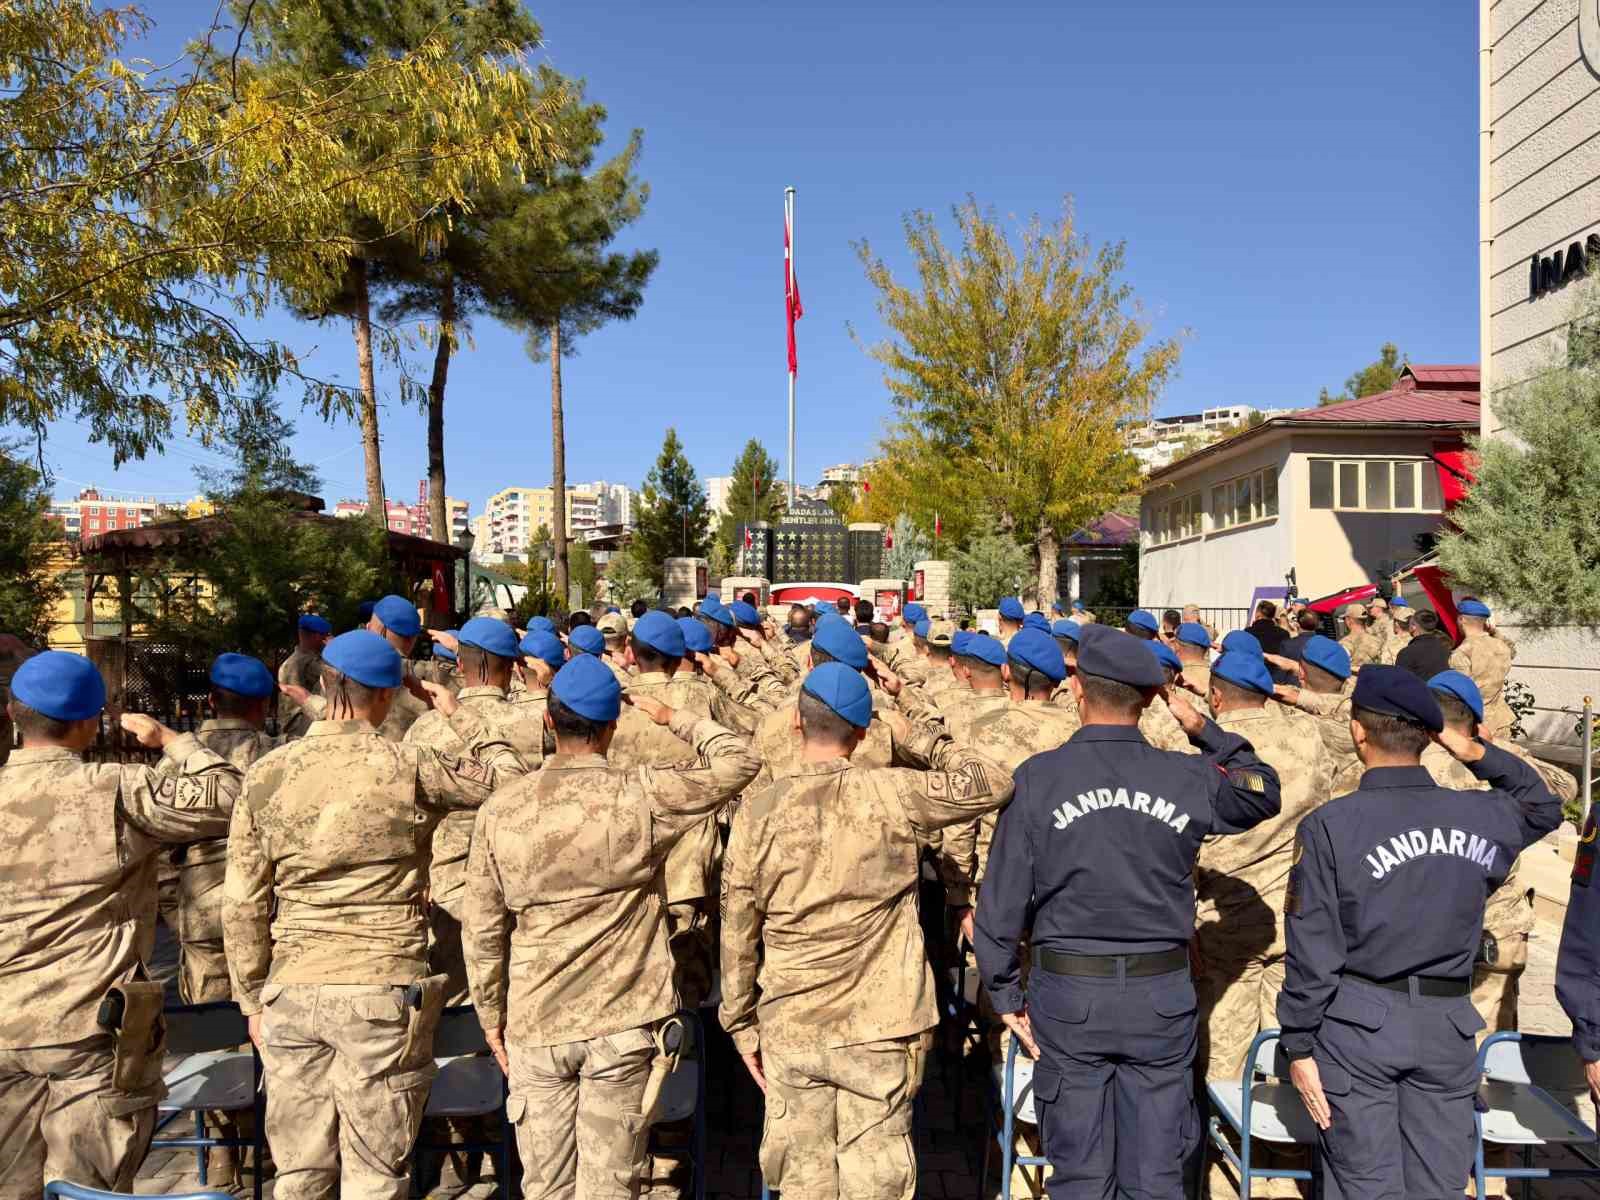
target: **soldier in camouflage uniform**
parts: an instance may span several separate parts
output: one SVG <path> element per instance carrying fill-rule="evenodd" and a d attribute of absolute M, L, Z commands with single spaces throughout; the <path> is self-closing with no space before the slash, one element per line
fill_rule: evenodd
<path fill-rule="evenodd" d="M 409 1193 L 408 1162 L 435 1069 L 431 1034 L 446 996 L 447 978 L 427 975 L 427 870 L 432 829 L 449 810 L 480 805 L 521 764 L 507 743 L 471 732 L 470 713 L 434 684 L 432 697 L 441 714 L 460 716 L 470 758 L 397 743 L 379 734 L 389 706 L 403 684 L 404 667 L 395 648 L 363 629 L 336 637 L 325 650 L 323 684 L 329 711 L 303 737 L 259 759 L 249 771 L 230 826 L 223 920 L 234 993 L 262 1057 L 266 1095 L 266 1132 L 278 1170 L 274 1194 L 281 1200 L 309 1200 L 330 1195 L 401 1200 Z"/>
<path fill-rule="evenodd" d="M 1350 727 L 1354 680 L 1349 657 L 1343 646 L 1320 634 L 1306 641 L 1298 667 L 1301 680 L 1299 686 L 1279 685 L 1274 689 L 1278 700 L 1316 718 L 1318 731 L 1332 758 L 1334 776 L 1330 793 L 1334 798 L 1357 790 L 1364 769 L 1357 755 Z"/>
<path fill-rule="evenodd" d="M 1468 598 L 1457 605 L 1462 640 L 1450 656 L 1449 667 L 1471 677 L 1482 695 L 1484 711 L 1483 727 L 1488 736 L 1502 743 L 1509 739 L 1515 718 L 1504 697 L 1506 680 L 1514 658 L 1514 646 L 1490 627 L 1491 610 L 1479 600 Z"/>
<path fill-rule="evenodd" d="M 985 634 L 960 631 L 954 637 L 952 645 L 955 676 L 961 686 L 945 690 L 935 701 L 952 736 L 958 743 L 968 744 L 972 722 L 986 713 L 1002 709 L 1009 703 L 1003 676 L 1005 645 L 998 639 Z"/>
<path fill-rule="evenodd" d="M 1334 765 L 1314 722 L 1267 704 L 1275 686 L 1263 662 L 1239 651 L 1222 654 L 1210 672 L 1209 699 L 1218 727 L 1247 739 L 1258 757 L 1278 773 L 1281 791 L 1281 812 L 1239 836 L 1209 838 L 1202 844 L 1196 868 L 1198 970 L 1195 976 L 1201 1038 L 1197 1064 L 1202 1080 L 1237 1080 L 1241 1076 L 1251 1040 L 1262 1030 L 1276 1027 L 1276 1002 L 1283 983 L 1286 946 L 1282 915 L 1299 821 L 1330 798 Z M 1298 1196 L 1293 1180 L 1260 1180 L 1253 1185 L 1253 1195 Z M 1211 1193 L 1221 1197 L 1231 1182 L 1219 1166 L 1212 1169 Z"/>
<path fill-rule="evenodd" d="M 1138 727 L 1141 734 L 1150 745 L 1158 749 L 1188 754 L 1199 754 L 1200 750 L 1193 745 L 1169 707 L 1164 695 L 1158 694 L 1140 715 Z M 1162 668 L 1167 688 L 1173 687 L 1180 673 L 1182 664 L 1175 651 L 1161 641 L 1151 640 L 1146 643 Z M 1187 692 L 1184 698 L 1204 716 L 1211 715 L 1203 698 Z"/>
<path fill-rule="evenodd" d="M 677 1009 L 660 877 L 669 848 L 752 780 L 758 767 L 745 739 L 710 720 L 674 710 L 641 693 L 629 702 L 692 747 L 689 760 L 672 768 L 619 769 L 605 758 L 616 731 L 623 695 L 613 676 L 595 661 L 581 656 L 563 667 L 553 681 L 547 715 L 558 749 L 540 771 L 500 792 L 479 816 L 469 865 L 465 941 L 474 1004 L 489 1044 L 509 1078 L 508 1117 L 516 1129 L 526 1200 L 630 1200 L 638 1194 L 648 1115 L 641 1110 L 658 1025 Z"/>
<path fill-rule="evenodd" d="M 1388 627 L 1380 660 L 1383 665 L 1396 665 L 1399 654 L 1411 641 L 1413 636 L 1410 626 L 1412 610 L 1404 597 L 1397 595 L 1390 602 Z"/>
<path fill-rule="evenodd" d="M 1174 648 L 1181 665 L 1182 683 L 1189 691 L 1202 697 L 1208 696 L 1210 689 L 1210 652 L 1215 641 L 1208 627 L 1198 622 L 1186 621 L 1179 626 Z"/>
<path fill-rule="evenodd" d="M 920 685 L 924 696 L 937 707 L 939 697 L 958 686 L 952 667 L 951 647 L 955 632 L 954 624 L 947 620 L 930 620 L 923 639 L 924 645 L 918 648 L 924 656 L 924 667 L 925 679 Z"/>
<path fill-rule="evenodd" d="M 437 640 L 432 644 L 430 658 L 414 665 L 413 671 L 418 680 L 437 684 L 449 690 L 453 696 L 458 694 L 462 686 L 458 665 L 458 656 L 454 641 L 457 631 L 434 631 L 435 639 L 441 639 L 447 636 L 453 640 L 448 643 Z"/>
<path fill-rule="evenodd" d="M 1362 666 L 1379 661 L 1383 645 L 1369 630 L 1370 623 L 1366 610 L 1358 603 L 1347 604 L 1342 614 L 1348 633 L 1339 642 L 1350 658 L 1352 674 L 1358 673 Z"/>
<path fill-rule="evenodd" d="M 926 724 L 913 729 L 899 713 L 884 713 L 905 753 L 927 771 L 857 767 L 851 759 L 873 721 L 872 697 L 859 673 L 840 663 L 824 663 L 807 675 L 795 719 L 803 745 L 799 771 L 751 794 L 735 816 L 723 875 L 722 1023 L 767 1099 L 760 1161 L 764 1180 L 792 1200 L 825 1200 L 845 1194 L 863 1200 L 911 1200 L 917 1186 L 910 1114 L 938 1013 L 918 915 L 919 858 L 936 830 L 997 808 L 1011 796 L 1011 778 L 996 765 Z"/>
<path fill-rule="evenodd" d="M 384 738 L 393 742 L 402 742 L 409 727 L 432 705 L 428 693 L 411 668 L 410 657 L 422 627 L 417 609 L 411 602 L 398 595 L 389 595 L 377 602 L 367 626 L 367 630 L 385 639 L 400 655 L 405 669 L 404 686 L 394 697 L 379 731 Z"/>
<path fill-rule="evenodd" d="M 303 689 L 314 694 L 320 686 L 321 653 L 332 633 L 331 624 L 319 614 L 302 614 L 297 621 L 297 647 L 279 667 L 277 678 L 279 683 Z M 301 736 L 310 723 L 310 716 L 286 692 L 280 699 L 278 711 L 279 732 L 288 738 Z"/>
<path fill-rule="evenodd" d="M 531 627 L 518 643 L 519 657 L 515 671 L 515 679 L 521 686 L 511 688 L 508 697 L 520 720 L 511 744 L 528 761 L 554 751 L 554 745 L 543 719 L 546 708 L 549 684 L 566 659 L 566 649 L 552 630 Z"/>
<path fill-rule="evenodd" d="M 98 735 L 106 688 L 94 666 L 78 655 L 47 651 L 24 662 L 13 678 L 8 712 L 24 740 L 0 772 L 0 829 L 6 849 L 0 874 L 0 1196 L 8 1200 L 38 1200 L 47 1180 L 62 1179 L 110 1191 L 131 1192 L 134 1174 L 148 1148 L 162 1086 L 161 988 L 144 974 L 154 941 L 155 857 L 164 847 L 224 836 L 228 825 L 227 809 L 241 786 L 238 769 L 188 735 L 179 735 L 142 715 L 124 714 L 121 724 L 146 747 L 163 751 L 164 769 L 84 763 L 82 755 Z M 120 993 L 121 1015 L 102 1004 Z"/>
<path fill-rule="evenodd" d="M 542 738 L 535 740 L 520 729 L 526 719 L 526 711 L 509 701 L 507 693 L 519 650 L 516 634 L 503 622 L 485 616 L 470 619 L 456 636 L 463 686 L 455 698 L 464 715 L 452 718 L 437 708 L 423 714 L 406 733 L 405 744 L 460 756 L 466 752 L 467 740 L 458 726 L 511 745 L 518 761 L 518 775 L 538 768 L 542 759 Z M 428 878 L 430 934 L 428 956 L 429 974 L 449 977 L 447 1005 L 468 1004 L 467 980 L 461 945 L 461 909 L 465 888 L 465 871 L 476 813 L 472 808 L 447 812 L 433 832 Z"/>
<path fill-rule="evenodd" d="M 784 650 L 776 645 L 769 636 L 768 628 L 759 611 L 747 601 L 740 601 L 728 607 L 736 619 L 738 648 L 741 657 L 752 653 L 758 656 L 763 664 L 786 686 L 798 678 L 800 671 L 793 658 Z"/>

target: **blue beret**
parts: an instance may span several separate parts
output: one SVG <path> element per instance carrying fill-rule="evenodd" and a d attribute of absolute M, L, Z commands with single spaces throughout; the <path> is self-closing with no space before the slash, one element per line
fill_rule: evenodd
<path fill-rule="evenodd" d="M 1347 679 L 1351 673 L 1351 661 L 1348 653 L 1343 646 L 1321 634 L 1317 634 L 1308 639 L 1303 647 L 1301 657 L 1303 661 L 1315 666 L 1340 679 Z"/>
<path fill-rule="evenodd" d="M 732 628 L 736 623 L 734 614 L 717 597 L 708 595 L 701 603 L 699 609 L 699 615 L 715 621 L 724 626 Z"/>
<path fill-rule="evenodd" d="M 701 653 L 711 653 L 715 649 L 710 633 L 698 619 L 691 617 L 681 617 L 675 621 L 683 636 L 683 644 L 686 652 Z"/>
<path fill-rule="evenodd" d="M 421 622 L 416 607 L 403 597 L 396 595 L 389 595 L 378 601 L 374 608 L 373 613 L 385 629 L 401 637 L 414 637 L 421 633 Z"/>
<path fill-rule="evenodd" d="M 363 601 L 358 606 L 358 619 L 361 624 L 365 625 L 373 615 L 376 605 L 376 601 Z"/>
<path fill-rule="evenodd" d="M 1032 627 L 1026 627 L 1012 637 L 1006 651 L 1011 659 L 1044 675 L 1055 683 L 1060 683 L 1066 676 L 1065 661 L 1061 650 L 1051 635 Z"/>
<path fill-rule="evenodd" d="M 1146 642 L 1158 663 L 1164 668 L 1181 672 L 1183 664 L 1171 647 L 1160 641 Z"/>
<path fill-rule="evenodd" d="M 742 600 L 727 606 L 738 625 L 748 628 L 758 628 L 761 624 L 761 616 L 754 606 Z"/>
<path fill-rule="evenodd" d="M 403 679 L 403 664 L 400 654 L 383 638 L 366 630 L 353 630 L 340 635 L 329 642 L 323 653 L 323 659 L 330 666 L 356 683 L 372 688 L 389 688 L 401 686 Z"/>
<path fill-rule="evenodd" d="M 1370 664 L 1359 671 L 1352 701 L 1354 708 L 1392 716 L 1421 725 L 1432 732 L 1443 730 L 1443 716 L 1438 704 L 1425 682 L 1405 668 Z"/>
<path fill-rule="evenodd" d="M 266 698 L 272 694 L 274 687 L 274 678 L 266 666 L 255 658 L 235 653 L 224 653 L 215 659 L 210 669 L 209 678 L 211 683 L 218 688 L 249 698 Z"/>
<path fill-rule="evenodd" d="M 299 630 L 312 633 L 326 635 L 332 633 L 332 626 L 324 617 L 313 613 L 301 614 L 298 619 L 297 626 Z"/>
<path fill-rule="evenodd" d="M 1155 616 L 1147 610 L 1141 609 L 1136 609 L 1129 614 L 1126 620 L 1127 625 L 1143 629 L 1152 632 L 1158 631 L 1160 627 L 1159 622 Z"/>
<path fill-rule="evenodd" d="M 1267 696 L 1272 696 L 1274 692 L 1273 680 L 1262 658 L 1236 651 L 1223 653 L 1211 667 L 1211 675 Z"/>
<path fill-rule="evenodd" d="M 670 658 L 682 659 L 686 649 L 684 631 L 680 628 L 678 620 L 658 610 L 648 611 L 636 621 L 632 633 L 635 640 Z"/>
<path fill-rule="evenodd" d="M 1222 640 L 1221 645 L 1223 652 L 1245 653 L 1259 658 L 1263 656 L 1264 652 L 1260 642 L 1253 634 L 1243 630 L 1235 630 L 1225 635 Z"/>
<path fill-rule="evenodd" d="M 594 625 L 580 625 L 568 633 L 568 643 L 573 649 L 582 653 L 597 656 L 603 654 L 605 648 L 604 635 Z"/>
<path fill-rule="evenodd" d="M 915 602 L 905 604 L 902 614 L 903 618 L 914 625 L 919 622 L 928 618 L 928 614 L 923 606 Z"/>
<path fill-rule="evenodd" d="M 17 701 L 44 716 L 59 721 L 78 721 L 95 717 L 103 710 L 106 699 L 105 684 L 96 667 L 86 657 L 61 651 L 46 651 L 28 659 L 16 670 L 11 683 L 11 693 Z"/>
<path fill-rule="evenodd" d="M 1047 617 L 1041 612 L 1029 612 L 1023 620 L 1024 627 L 1047 633 L 1050 631 L 1050 623 Z"/>
<path fill-rule="evenodd" d="M 1475 682 L 1464 673 L 1454 670 L 1446 670 L 1435 675 L 1427 681 L 1428 688 L 1435 692 L 1443 692 L 1453 696 L 1465 703 L 1480 723 L 1484 718 L 1484 708 L 1481 693 Z"/>
<path fill-rule="evenodd" d="M 1082 631 L 1078 656 L 1079 672 L 1121 682 L 1140 689 L 1164 686 L 1167 681 L 1161 668 L 1145 642 L 1121 630 L 1096 622 Z"/>
<path fill-rule="evenodd" d="M 1000 601 L 998 606 L 999 616 L 1009 621 L 1021 622 L 1024 618 L 1024 609 L 1019 599 L 1014 597 L 1006 597 Z"/>
<path fill-rule="evenodd" d="M 824 600 L 818 599 L 813 601 L 811 606 L 813 611 L 819 614 L 832 613 L 837 614 L 837 608 L 831 603 Z"/>
<path fill-rule="evenodd" d="M 1064 619 L 1052 623 L 1052 634 L 1057 638 L 1065 638 L 1076 643 L 1081 635 L 1081 625 L 1076 621 L 1069 619 Z"/>
<path fill-rule="evenodd" d="M 1488 606 L 1479 600 L 1470 598 L 1460 602 L 1457 606 L 1457 611 L 1461 615 L 1486 619 L 1491 616 L 1491 611 Z"/>
<path fill-rule="evenodd" d="M 1051 608 L 1053 614 L 1064 616 L 1066 611 L 1062 606 L 1059 600 L 1052 602 Z"/>
<path fill-rule="evenodd" d="M 553 632 L 538 628 L 531 628 L 518 645 L 523 656 L 540 660 L 558 668 L 566 661 L 566 651 L 560 640 Z"/>
<path fill-rule="evenodd" d="M 440 660 L 453 664 L 457 662 L 458 658 L 457 654 L 448 647 L 441 644 L 435 644 L 432 649 L 433 657 Z"/>
<path fill-rule="evenodd" d="M 1210 649 L 1212 643 L 1212 638 L 1203 624 L 1196 622 L 1183 622 L 1177 630 L 1177 640 L 1186 644 Z"/>
<path fill-rule="evenodd" d="M 974 635 L 971 631 L 958 629 L 953 633 L 950 648 L 952 654 L 959 656 L 966 653 L 966 649 Z"/>
<path fill-rule="evenodd" d="M 515 633 L 504 621 L 490 617 L 476 617 L 467 621 L 458 634 L 458 642 L 463 646 L 473 646 L 490 654 L 509 659 L 518 657 L 518 645 Z"/>
<path fill-rule="evenodd" d="M 528 622 L 527 628 L 531 631 L 540 630 L 554 634 L 559 633 L 553 620 L 545 616 L 533 616 Z"/>
<path fill-rule="evenodd" d="M 824 651 L 834 660 L 858 671 L 866 670 L 868 658 L 866 648 L 860 636 L 849 623 L 837 616 L 819 620 L 811 644 Z"/>
<path fill-rule="evenodd" d="M 873 709 L 870 693 L 865 680 L 859 672 L 835 662 L 822 664 L 814 668 L 806 678 L 801 688 L 858 729 L 865 729 L 870 723 Z"/>
<path fill-rule="evenodd" d="M 1406 599 L 1403 596 L 1396 594 L 1389 602 L 1391 608 L 1407 608 L 1411 607 Z"/>
<path fill-rule="evenodd" d="M 974 633 L 966 644 L 964 648 L 956 653 L 962 656 L 976 659 L 989 665 L 998 667 L 1004 664 L 1007 651 L 1005 646 L 996 638 L 983 633 Z"/>
<path fill-rule="evenodd" d="M 1072 610 L 1080 612 L 1086 611 L 1084 604 L 1081 600 L 1074 600 L 1072 603 Z"/>
<path fill-rule="evenodd" d="M 913 628 L 913 632 L 916 637 L 926 640 L 931 630 L 931 619 L 925 616 L 916 620 Z"/>
<path fill-rule="evenodd" d="M 555 675 L 550 689 L 553 696 L 574 713 L 590 721 L 605 723 L 617 720 L 621 706 L 621 687 L 612 671 L 599 659 L 589 654 L 581 654 L 568 661 Z M 591 625 L 579 629 L 593 629 Z"/>

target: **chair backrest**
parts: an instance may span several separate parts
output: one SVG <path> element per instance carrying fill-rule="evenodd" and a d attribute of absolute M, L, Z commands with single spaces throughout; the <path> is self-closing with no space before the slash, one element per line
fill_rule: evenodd
<path fill-rule="evenodd" d="M 47 1182 L 44 1189 L 45 1200 L 134 1200 L 129 1194 L 104 1191 L 75 1184 L 61 1180 Z M 205 1190 L 185 1193 L 141 1194 L 136 1200 L 237 1200 L 227 1192 Z"/>
<path fill-rule="evenodd" d="M 1535 1085 L 1551 1093 L 1585 1094 L 1587 1090 L 1583 1064 L 1568 1037 L 1514 1033 L 1492 1035 L 1481 1050 L 1484 1077 L 1492 1081 Z"/>
<path fill-rule="evenodd" d="M 1289 1059 L 1282 1053 L 1278 1030 L 1266 1030 L 1258 1034 L 1253 1044 L 1255 1051 L 1254 1072 L 1259 1075 L 1282 1079 L 1288 1077 Z M 1250 1068 L 1247 1060 L 1246 1069 Z"/>
<path fill-rule="evenodd" d="M 234 1049 L 249 1042 L 248 1024 L 237 1005 L 229 1000 L 199 1004 L 171 1006 L 164 1010 L 167 1033 L 166 1049 L 169 1054 L 191 1054 Z"/>
<path fill-rule="evenodd" d="M 465 1056 L 487 1052 L 488 1046 L 474 1008 L 470 1004 L 444 1008 L 435 1031 L 433 1053 L 435 1058 L 448 1058 Z"/>

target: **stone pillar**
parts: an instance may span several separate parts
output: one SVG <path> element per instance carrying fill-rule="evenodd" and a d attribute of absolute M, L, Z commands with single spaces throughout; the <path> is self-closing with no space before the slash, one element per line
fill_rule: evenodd
<path fill-rule="evenodd" d="M 905 602 L 906 582 L 898 579 L 886 579 L 868 578 L 861 581 L 859 587 L 861 598 L 872 602 L 882 615 L 883 619 L 892 624 L 896 623 Z M 892 597 L 892 604 L 879 604 L 879 593 L 889 593 Z"/>
<path fill-rule="evenodd" d="M 709 564 L 707 559 L 674 557 L 665 560 L 663 568 L 663 603 L 672 608 L 692 607 L 707 594 Z"/>
<path fill-rule="evenodd" d="M 770 581 L 762 577 L 746 576 L 727 576 L 721 581 L 720 598 L 725 603 L 730 603 L 749 592 L 755 592 L 757 597 L 756 605 L 757 609 L 763 609 L 769 604 L 771 587 Z"/>
<path fill-rule="evenodd" d="M 932 616 L 949 616 L 952 610 L 950 591 L 950 563 L 945 560 L 927 560 L 914 563 L 915 577 L 912 582 L 917 588 L 918 600 Z"/>

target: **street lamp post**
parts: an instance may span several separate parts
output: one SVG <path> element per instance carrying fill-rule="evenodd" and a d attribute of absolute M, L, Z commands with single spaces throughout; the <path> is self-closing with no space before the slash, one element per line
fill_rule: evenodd
<path fill-rule="evenodd" d="M 460 535 L 457 540 L 457 546 L 466 552 L 463 560 L 464 574 L 464 598 L 461 607 L 463 622 L 471 616 L 473 609 L 473 586 L 471 553 L 475 542 L 475 535 L 469 525 Z"/>

